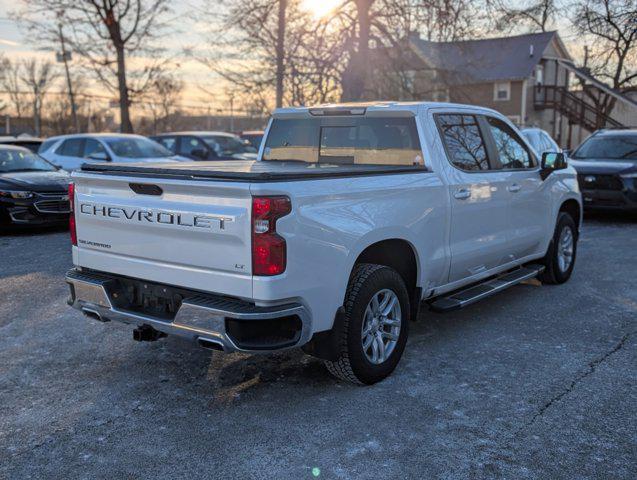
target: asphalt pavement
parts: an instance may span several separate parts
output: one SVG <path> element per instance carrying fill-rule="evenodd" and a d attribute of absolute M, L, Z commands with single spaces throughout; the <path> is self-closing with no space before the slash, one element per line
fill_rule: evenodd
<path fill-rule="evenodd" d="M 521 285 L 459 312 L 440 314 L 425 311 L 412 327 L 404 358 L 391 378 L 371 387 L 357 387 L 332 379 L 319 361 L 296 351 L 271 356 L 231 355 L 208 351 L 171 337 L 154 343 L 134 343 L 130 328 L 88 320 L 66 305 L 67 287 L 62 277 L 71 264 L 68 232 L 41 232 L 0 236 L 0 478 L 86 479 L 277 478 L 367 479 L 372 478 L 635 479 L 637 472 L 637 221 L 620 217 L 608 220 L 598 217 L 586 220 L 572 281 L 562 286 Z"/>

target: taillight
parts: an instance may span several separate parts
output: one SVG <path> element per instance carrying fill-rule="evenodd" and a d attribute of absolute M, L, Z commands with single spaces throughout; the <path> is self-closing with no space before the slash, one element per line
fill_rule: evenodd
<path fill-rule="evenodd" d="M 77 246 L 77 235 L 75 215 L 74 211 L 75 197 L 75 192 L 74 183 L 69 183 L 68 190 L 69 202 L 70 206 L 69 225 L 70 234 L 72 245 Z"/>
<path fill-rule="evenodd" d="M 283 196 L 268 196 L 266 197 L 252 197 L 252 275 L 265 276 L 279 275 L 286 270 L 286 240 L 276 233 L 276 220 L 292 212 L 290 198 Z"/>

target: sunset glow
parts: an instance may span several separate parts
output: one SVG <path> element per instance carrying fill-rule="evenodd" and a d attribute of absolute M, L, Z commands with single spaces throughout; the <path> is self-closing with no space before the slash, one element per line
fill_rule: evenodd
<path fill-rule="evenodd" d="M 303 0 L 302 7 L 306 10 L 312 13 L 313 16 L 317 18 L 321 18 L 327 15 L 340 5 L 342 2 L 342 0 Z"/>

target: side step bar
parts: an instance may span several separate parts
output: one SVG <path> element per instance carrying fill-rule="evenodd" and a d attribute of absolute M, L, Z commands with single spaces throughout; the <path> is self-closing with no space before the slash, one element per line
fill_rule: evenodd
<path fill-rule="evenodd" d="M 433 311 L 440 312 L 447 312 L 460 309 L 499 292 L 524 281 L 536 277 L 546 268 L 542 265 L 533 264 L 508 272 L 496 277 L 468 288 L 450 293 L 431 302 L 430 307 Z"/>

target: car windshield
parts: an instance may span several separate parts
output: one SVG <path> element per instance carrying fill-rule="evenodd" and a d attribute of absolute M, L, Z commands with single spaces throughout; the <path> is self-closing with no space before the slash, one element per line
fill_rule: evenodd
<path fill-rule="evenodd" d="M 615 134 L 606 136 L 605 135 L 593 136 L 588 139 L 573 153 L 572 158 L 588 160 L 618 160 L 637 159 L 637 134 L 628 134 L 624 135 Z"/>
<path fill-rule="evenodd" d="M 32 152 L 20 149 L 0 149 L 0 173 L 18 172 L 25 171 L 54 171 L 57 169 L 45 160 Z"/>
<path fill-rule="evenodd" d="M 139 158 L 168 157 L 173 156 L 172 152 L 159 144 L 149 139 L 143 138 L 116 138 L 106 140 L 106 142 L 116 156 L 135 159 Z"/>
<path fill-rule="evenodd" d="M 215 149 L 217 154 L 229 155 L 247 153 L 256 153 L 256 149 L 250 145 L 245 143 L 237 137 L 217 135 L 210 135 L 201 137 L 211 148 Z"/>

